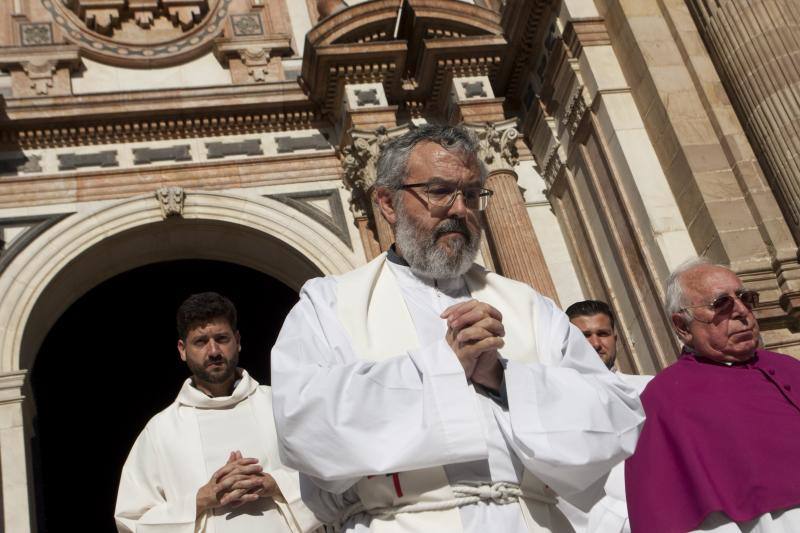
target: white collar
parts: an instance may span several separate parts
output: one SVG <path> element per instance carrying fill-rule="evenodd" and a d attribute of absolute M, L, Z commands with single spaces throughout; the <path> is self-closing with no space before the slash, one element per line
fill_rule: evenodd
<path fill-rule="evenodd" d="M 192 383 L 192 378 L 187 378 L 179 392 L 177 400 L 180 404 L 203 409 L 217 409 L 229 407 L 237 404 L 251 395 L 257 389 L 259 385 L 257 381 L 250 377 L 246 370 L 241 369 L 241 377 L 235 385 L 233 392 L 230 396 L 210 397 L 195 387 Z"/>
<path fill-rule="evenodd" d="M 402 286 L 416 288 L 426 287 L 433 290 L 437 290 L 443 293 L 453 297 L 463 294 L 466 289 L 466 281 L 463 275 L 451 278 L 444 278 L 436 279 L 416 274 L 412 271 L 410 267 L 387 261 L 398 282 Z"/>

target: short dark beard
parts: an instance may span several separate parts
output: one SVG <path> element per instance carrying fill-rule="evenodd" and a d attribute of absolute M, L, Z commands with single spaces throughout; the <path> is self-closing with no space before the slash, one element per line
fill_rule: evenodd
<path fill-rule="evenodd" d="M 437 279 L 458 277 L 467 272 L 473 263 L 480 247 L 481 231 L 473 232 L 464 219 L 452 218 L 443 220 L 430 232 L 418 226 L 405 212 L 402 200 L 398 195 L 395 205 L 397 220 L 394 228 L 397 245 L 403 257 L 408 263 L 412 271 L 418 275 Z M 438 238 L 449 232 L 461 233 L 463 240 L 451 240 L 449 246 L 453 249 L 449 254 L 443 245 L 437 243 Z"/>
<path fill-rule="evenodd" d="M 232 378 L 236 376 L 236 369 L 238 365 L 238 354 L 230 362 L 221 357 L 220 359 L 225 365 L 224 371 L 213 373 L 208 372 L 206 368 L 212 359 L 207 359 L 201 366 L 187 358 L 187 365 L 192 373 L 194 381 L 203 383 L 214 384 L 224 383 Z M 218 359 L 213 359 L 215 362 Z"/>

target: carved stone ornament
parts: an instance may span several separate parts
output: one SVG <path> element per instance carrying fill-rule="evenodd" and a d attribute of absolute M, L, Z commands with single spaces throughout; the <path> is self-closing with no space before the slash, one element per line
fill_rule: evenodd
<path fill-rule="evenodd" d="M 236 39 L 218 39 L 214 45 L 214 53 L 220 63 L 231 68 L 232 79 L 235 84 L 244 83 L 261 83 L 280 80 L 284 79 L 281 57 L 291 55 L 292 51 L 289 35 L 277 34 L 271 37 L 257 40 L 248 38 Z M 235 68 L 230 62 L 236 63 Z"/>
<path fill-rule="evenodd" d="M 182 216 L 183 209 L 186 196 L 184 189 L 180 187 L 163 187 L 156 190 L 155 195 L 161 209 L 163 219 L 174 216 Z"/>
<path fill-rule="evenodd" d="M 579 85 L 564 112 L 561 124 L 566 127 L 570 135 L 574 135 L 578 128 L 584 115 L 587 111 L 588 107 L 583 97 L 583 86 Z"/>
<path fill-rule="evenodd" d="M 263 35 L 264 31 L 260 16 L 258 13 L 249 13 L 247 14 L 235 14 L 230 16 L 231 20 L 231 25 L 233 29 L 234 35 L 238 37 Z"/>
<path fill-rule="evenodd" d="M 366 131 L 354 129 L 350 133 L 353 142 L 342 150 L 342 163 L 344 170 L 343 180 L 345 185 L 351 192 L 351 209 L 356 216 L 365 216 L 369 212 L 370 198 L 370 192 L 375 182 L 377 175 L 377 160 L 382 146 L 390 139 L 401 135 L 407 132 L 409 127 L 404 125 L 389 129 L 380 127 L 374 131 Z"/>
<path fill-rule="evenodd" d="M 58 61 L 49 59 L 39 58 L 35 58 L 28 61 L 22 62 L 22 67 L 30 81 L 30 88 L 34 90 L 37 95 L 47 95 L 51 87 L 53 87 L 53 78 L 57 65 Z"/>
<path fill-rule="evenodd" d="M 271 58 L 269 49 L 261 47 L 246 47 L 239 50 L 241 59 L 246 67 L 251 80 L 255 82 L 263 82 L 268 81 L 270 74 L 269 70 Z"/>
<path fill-rule="evenodd" d="M 7 70 L 21 74 L 19 84 L 13 87 L 14 96 L 54 95 L 53 87 L 61 95 L 68 91 L 67 76 L 67 70 L 74 70 L 80 67 L 81 61 L 78 48 L 70 45 L 43 45 L 37 46 L 0 47 L 0 69 Z"/>
<path fill-rule="evenodd" d="M 53 44 L 52 28 L 50 23 L 24 23 L 19 25 L 20 31 L 20 38 L 22 46 L 37 46 Z"/>
<path fill-rule="evenodd" d="M 556 142 L 550 149 L 544 159 L 544 161 L 541 167 L 542 171 L 542 175 L 548 186 L 548 188 L 551 187 L 555 179 L 558 175 L 563 165 L 559 152 L 560 147 L 560 143 Z"/>
<path fill-rule="evenodd" d="M 515 127 L 517 119 L 510 119 L 497 123 L 475 124 L 466 123 L 463 125 L 477 137 L 479 145 L 479 151 L 478 155 L 486 165 L 489 172 L 497 170 L 512 170 L 517 165 L 519 158 L 516 143 L 519 133 Z"/>
<path fill-rule="evenodd" d="M 80 47 L 83 56 L 119 65 L 148 68 L 177 64 L 197 55 L 198 49 L 207 48 L 223 32 L 231 0 L 40 0 L 42 5 L 68 41 Z"/>

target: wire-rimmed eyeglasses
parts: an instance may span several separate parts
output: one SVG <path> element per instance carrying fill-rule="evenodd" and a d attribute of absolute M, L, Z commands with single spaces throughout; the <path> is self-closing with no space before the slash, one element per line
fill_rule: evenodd
<path fill-rule="evenodd" d="M 467 187 L 463 188 L 453 183 L 437 180 L 432 180 L 427 182 L 401 185 L 399 189 L 408 190 L 422 188 L 428 202 L 431 206 L 448 208 L 454 203 L 457 196 L 460 192 L 467 208 L 482 211 L 487 207 L 489 199 L 493 194 L 492 190 L 480 187 Z"/>

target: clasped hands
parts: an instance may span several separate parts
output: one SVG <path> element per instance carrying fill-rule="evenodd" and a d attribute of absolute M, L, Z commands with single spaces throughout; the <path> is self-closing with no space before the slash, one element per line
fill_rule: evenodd
<path fill-rule="evenodd" d="M 210 480 L 198 490 L 196 497 L 197 511 L 197 516 L 208 510 L 227 505 L 237 507 L 247 502 L 255 501 L 259 498 L 275 498 L 281 495 L 280 489 L 272 476 L 264 472 L 257 459 L 253 458 L 244 458 L 239 450 L 230 454 L 227 463 L 213 474 Z"/>
<path fill-rule="evenodd" d="M 499 390 L 502 382 L 503 370 L 499 358 L 498 350 L 504 346 L 503 337 L 505 333 L 501 313 L 491 305 L 475 300 L 471 300 L 450 306 L 440 316 L 447 321 L 448 328 L 445 339 L 463 366 L 466 377 L 473 382 L 495 391 Z"/>

